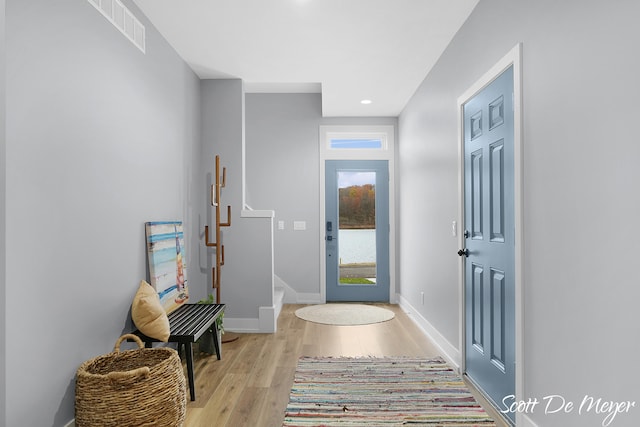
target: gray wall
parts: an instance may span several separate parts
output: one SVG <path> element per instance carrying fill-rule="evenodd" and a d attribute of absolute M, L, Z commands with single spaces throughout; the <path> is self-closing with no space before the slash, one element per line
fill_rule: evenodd
<path fill-rule="evenodd" d="M 246 97 L 246 126 L 247 202 L 254 209 L 275 209 L 275 273 L 288 285 L 300 294 L 320 294 L 319 250 L 320 246 L 319 237 L 320 183 L 318 138 L 320 125 L 397 125 L 396 118 L 323 118 L 321 110 L 321 94 L 260 94 L 248 93 Z M 307 229 L 303 231 L 293 231 L 293 221 L 306 221 Z M 285 230 L 277 230 L 278 221 L 285 221 Z"/>
<path fill-rule="evenodd" d="M 319 94 L 292 94 L 286 95 L 246 94 L 247 180 L 247 202 L 253 209 L 274 209 L 276 214 L 275 223 L 285 220 L 285 229 L 274 231 L 275 261 L 275 273 L 299 293 L 317 293 L 320 274 L 318 261 L 319 253 L 318 233 L 319 215 L 318 125 L 321 114 L 321 98 Z M 305 220 L 308 228 L 304 231 L 293 231 L 293 220 Z"/>
<path fill-rule="evenodd" d="M 82 361 L 110 352 L 117 337 L 131 329 L 129 307 L 139 281 L 146 277 L 144 221 L 182 219 L 192 208 L 191 187 L 198 172 L 184 167 L 199 151 L 199 80 L 143 17 L 137 13 L 147 28 L 147 54 L 143 54 L 99 14 L 87 1 L 9 0 L 6 5 L 7 108 L 6 177 L 6 279 L 6 330 L 6 421 L 8 426 L 62 426 L 72 419 L 75 373 Z M 124 1 L 135 12 L 139 12 L 130 1 Z"/>
<path fill-rule="evenodd" d="M 226 186 L 221 192 L 222 221 L 227 220 L 226 205 L 232 206 L 232 216 L 231 221 L 233 228 L 222 228 L 225 250 L 229 250 L 227 237 L 236 225 L 242 206 L 242 168 L 241 148 L 243 132 L 243 95 L 242 80 L 235 80 L 204 80 L 200 82 L 201 102 L 201 157 L 197 163 L 200 171 L 201 195 L 197 201 L 200 232 L 198 280 L 207 284 L 208 292 L 216 293 L 212 289 L 212 267 L 215 263 L 215 249 L 207 249 L 204 244 L 204 228 L 207 224 L 210 228 L 210 240 L 215 242 L 215 212 L 210 203 L 210 185 L 215 182 L 215 156 L 220 155 L 220 167 L 226 167 Z M 221 273 L 221 300 L 227 303 L 226 294 L 229 287 L 229 269 L 225 267 Z M 233 317 L 232 307 L 227 306 L 225 317 Z M 225 257 L 230 261 L 233 257 L 227 252 Z"/>
<path fill-rule="evenodd" d="M 227 220 L 227 205 L 232 207 L 231 226 L 222 229 L 222 242 L 225 247 L 225 264 L 221 272 L 221 302 L 226 303 L 225 322 L 233 329 L 243 329 L 248 326 L 242 322 L 238 323 L 238 319 L 258 319 L 260 307 L 269 307 L 273 305 L 273 276 L 271 256 L 271 220 L 240 217 L 243 208 L 242 191 L 242 183 L 244 124 L 244 93 L 242 80 L 202 80 L 201 85 L 202 107 L 202 176 L 206 178 L 206 190 L 215 180 L 215 156 L 220 155 L 221 166 L 226 167 L 226 187 L 222 189 L 221 200 L 221 221 Z M 202 198 L 202 219 L 212 227 L 215 223 L 215 215 L 208 198 Z M 206 258 L 200 260 L 201 264 L 211 263 L 215 252 L 210 250 Z M 210 266 L 206 272 L 210 284 L 211 271 Z"/>
<path fill-rule="evenodd" d="M 640 217 L 640 170 L 636 164 L 640 154 L 637 133 L 640 63 L 638 52 L 640 5 L 637 1 L 540 1 L 482 0 L 400 116 L 401 240 L 401 291 L 404 297 L 457 348 L 459 340 L 456 239 L 450 235 L 450 224 L 457 216 L 457 98 L 518 42 L 523 42 L 524 152 L 524 227 L 525 397 L 539 398 L 556 393 L 578 404 L 586 394 L 607 400 L 640 402 L 635 381 L 640 374 L 636 358 L 640 348 L 637 308 L 640 290 L 635 263 L 636 245 L 632 222 Z M 541 427 L 601 425 L 604 416 L 591 413 L 546 414 L 539 408 L 529 417 Z M 634 426 L 640 423 L 640 407 L 618 416 L 611 426 Z M 429 297 L 424 307 L 418 302 L 421 290 Z"/>
<path fill-rule="evenodd" d="M 2 310 L 2 315 L 0 315 L 0 385 L 0 415 L 0 427 L 6 427 L 6 342 L 5 338 L 6 324 L 5 308 L 6 304 L 6 216 L 6 173 L 6 92 L 6 87 L 5 72 L 6 66 L 5 43 L 5 0 L 0 0 L 0 118 L 0 172 L 0 198 L 2 209 L 0 209 L 0 252 L 3 256 L 0 256 L 0 307 Z"/>

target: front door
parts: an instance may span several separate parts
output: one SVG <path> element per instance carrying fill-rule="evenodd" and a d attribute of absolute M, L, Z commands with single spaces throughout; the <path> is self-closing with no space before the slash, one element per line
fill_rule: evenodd
<path fill-rule="evenodd" d="M 326 279 L 326 301 L 365 301 L 388 302 L 390 281 L 389 266 L 389 183 L 388 160 L 327 160 L 325 164 L 325 199 Z"/>
<path fill-rule="evenodd" d="M 500 404 L 506 396 L 515 394 L 515 234 L 514 211 L 514 161 L 513 67 L 510 67 L 464 105 L 464 199 L 465 249 L 459 250 L 459 255 L 466 256 L 465 267 L 465 359 L 466 373 L 494 403 Z"/>

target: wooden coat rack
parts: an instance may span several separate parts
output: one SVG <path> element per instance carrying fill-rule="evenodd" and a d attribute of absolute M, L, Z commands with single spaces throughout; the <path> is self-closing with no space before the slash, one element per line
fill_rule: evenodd
<path fill-rule="evenodd" d="M 221 189 L 226 186 L 226 168 L 222 167 L 222 177 L 220 174 L 220 158 L 216 154 L 215 161 L 215 183 L 211 185 L 211 205 L 215 207 L 215 241 L 210 243 L 209 236 L 209 227 L 205 224 L 205 245 L 208 247 L 216 247 L 215 265 L 212 269 L 212 286 L 216 291 L 216 304 L 220 304 L 221 268 L 224 264 L 224 246 L 221 242 L 221 227 L 229 227 L 231 224 L 231 206 L 227 205 L 227 222 L 221 222 L 221 214 L 220 210 L 221 200 Z"/>

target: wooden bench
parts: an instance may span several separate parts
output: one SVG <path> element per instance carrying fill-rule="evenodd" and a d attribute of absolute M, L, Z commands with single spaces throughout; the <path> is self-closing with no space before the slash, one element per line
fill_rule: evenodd
<path fill-rule="evenodd" d="M 178 343 L 178 350 L 180 353 L 180 347 L 184 347 L 187 366 L 189 387 L 191 400 L 195 401 L 195 390 L 193 366 L 193 353 L 192 344 L 196 341 L 213 325 L 215 333 L 213 339 L 218 361 L 221 359 L 220 344 L 217 338 L 218 325 L 216 321 L 224 312 L 225 304 L 184 304 L 174 311 L 168 314 L 170 326 L 170 336 L 167 342 L 174 342 Z M 138 330 L 132 332 L 141 338 L 147 348 L 151 348 L 153 342 L 159 342 L 159 340 L 148 337 Z"/>

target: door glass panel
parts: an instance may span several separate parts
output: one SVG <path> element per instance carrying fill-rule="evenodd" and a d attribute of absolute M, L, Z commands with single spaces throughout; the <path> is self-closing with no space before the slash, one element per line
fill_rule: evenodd
<path fill-rule="evenodd" d="M 339 234 L 338 243 L 339 265 L 339 286 L 366 285 L 376 285 L 376 223 L 375 216 L 376 196 L 375 192 L 376 172 L 372 171 L 338 171 Z"/>

